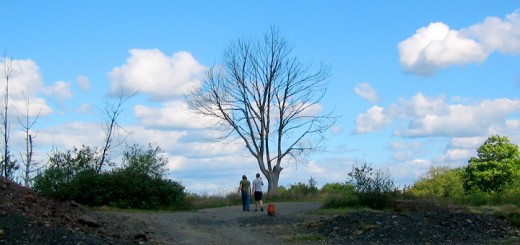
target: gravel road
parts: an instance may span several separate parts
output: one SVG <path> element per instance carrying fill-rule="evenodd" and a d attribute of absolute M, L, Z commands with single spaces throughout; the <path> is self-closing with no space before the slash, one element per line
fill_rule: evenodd
<path fill-rule="evenodd" d="M 407 212 L 361 211 L 336 215 L 316 215 L 311 212 L 320 208 L 321 203 L 305 202 L 296 203 L 276 203 L 276 216 L 272 217 L 265 212 L 243 212 L 241 206 L 235 206 L 202 210 L 191 212 L 133 213 L 116 213 L 117 219 L 144 222 L 150 231 L 146 244 L 259 244 L 263 245 L 278 244 L 305 244 L 310 245 L 325 244 L 329 245 L 346 244 L 459 244 L 520 244 L 520 230 L 506 221 L 491 215 L 468 212 L 463 209 L 440 206 L 410 206 Z"/>
<path fill-rule="evenodd" d="M 243 212 L 241 206 L 234 206 L 212 209 L 205 209 L 193 212 L 172 212 L 150 213 L 119 213 L 118 215 L 140 220 L 148 223 L 157 230 L 152 231 L 156 237 L 160 237 L 161 242 L 165 244 L 212 244 L 216 245 L 227 244 L 260 244 L 264 245 L 275 244 L 290 244 L 293 232 L 297 229 L 296 224 L 319 217 L 308 212 L 321 208 L 321 203 L 304 202 L 306 203 L 283 203 L 275 204 L 276 210 L 275 216 L 268 216 L 265 208 L 263 212 L 257 211 Z"/>

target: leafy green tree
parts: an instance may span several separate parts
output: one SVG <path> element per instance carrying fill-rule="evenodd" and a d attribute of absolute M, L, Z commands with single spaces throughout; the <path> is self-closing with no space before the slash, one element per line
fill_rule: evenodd
<path fill-rule="evenodd" d="M 416 182 L 415 183 L 410 190 L 411 194 L 417 197 L 438 198 L 459 198 L 464 196 L 464 192 L 463 169 L 452 169 L 448 167 L 444 166 L 442 167 L 431 167 L 429 171 Z"/>
<path fill-rule="evenodd" d="M 469 191 L 480 191 L 488 193 L 501 192 L 513 181 L 515 171 L 518 171 L 520 153 L 517 145 L 510 143 L 509 138 L 505 136 L 493 135 L 488 138 L 477 150 L 478 155 L 468 160 L 469 164 L 466 168 L 464 174 L 465 181 L 464 184 L 465 189 Z"/>

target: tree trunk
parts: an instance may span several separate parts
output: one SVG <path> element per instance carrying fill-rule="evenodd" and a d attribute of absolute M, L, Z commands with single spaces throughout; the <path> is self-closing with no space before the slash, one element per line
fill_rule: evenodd
<path fill-rule="evenodd" d="M 268 184 L 268 195 L 272 195 L 277 193 L 278 191 L 278 185 L 279 177 L 281 170 L 277 170 L 277 168 L 274 168 L 272 172 L 271 170 L 266 176 Z"/>

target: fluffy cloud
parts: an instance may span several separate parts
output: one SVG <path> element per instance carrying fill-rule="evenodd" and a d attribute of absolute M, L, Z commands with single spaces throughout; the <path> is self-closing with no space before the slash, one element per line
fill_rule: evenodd
<path fill-rule="evenodd" d="M 43 83 L 40 74 L 38 65 L 32 60 L 28 59 L 29 60 L 9 60 L 6 62 L 10 63 L 11 70 L 9 86 L 10 98 L 23 98 L 24 96 L 31 97 L 36 95 L 43 88 Z M 5 77 L 2 71 L 2 76 L 0 80 L 0 85 L 3 89 L 5 86 Z M 0 67 L 4 68 L 4 62 L 0 63 Z"/>
<path fill-rule="evenodd" d="M 432 161 L 437 165 L 445 166 L 458 167 L 466 164 L 469 158 L 476 156 L 476 149 L 485 142 L 488 137 L 482 136 L 480 137 L 455 137 L 451 139 L 442 155 L 435 157 Z"/>
<path fill-rule="evenodd" d="M 10 64 L 11 71 L 9 79 L 9 106 L 11 111 L 16 111 L 32 117 L 49 115 L 53 110 L 48 105 L 45 99 L 38 97 L 38 93 L 42 91 L 44 87 L 39 70 L 38 64 L 28 58 L 27 60 L 8 60 L 7 67 Z M 0 87 L 5 89 L 6 81 L 3 72 L 0 81 Z M 0 62 L 0 67 L 5 67 L 5 61 Z M 15 116 L 11 118 L 16 120 Z M 29 108 L 28 114 L 26 113 Z"/>
<path fill-rule="evenodd" d="M 451 105 L 443 103 L 441 111 L 432 111 L 425 114 L 421 114 L 420 116 L 414 115 L 414 111 L 407 115 L 410 119 L 408 127 L 400 130 L 394 131 L 396 135 L 408 137 L 442 136 L 455 137 L 467 137 L 487 135 L 495 133 L 493 129 L 504 127 L 506 117 L 518 111 L 520 104 L 520 100 L 500 99 L 484 100 L 478 103 L 466 105 L 462 104 L 455 104 Z"/>
<path fill-rule="evenodd" d="M 482 22 L 460 30 L 451 30 L 448 25 L 440 22 L 431 23 L 426 27 L 419 28 L 413 36 L 399 43 L 398 45 L 401 65 L 405 71 L 422 76 L 431 76 L 438 70 L 449 66 L 483 62 L 487 58 L 490 53 L 497 51 L 509 54 L 520 54 L 520 15 L 518 10 L 502 19 L 495 17 L 488 17 Z"/>
<path fill-rule="evenodd" d="M 129 92 L 137 91 L 149 95 L 151 99 L 158 101 L 171 100 L 172 97 L 181 96 L 190 89 L 200 83 L 201 76 L 206 69 L 203 65 L 199 64 L 189 52 L 179 52 L 174 54 L 170 57 L 155 49 L 151 50 L 145 50 L 133 49 L 129 51 L 131 55 L 127 60 L 126 64 L 119 67 L 114 68 L 109 74 L 111 82 L 111 94 L 117 94 L 122 90 Z"/>
<path fill-rule="evenodd" d="M 37 144 L 41 146 L 52 146 L 61 149 L 70 149 L 74 147 L 81 147 L 82 145 L 95 146 L 101 145 L 104 133 L 99 123 L 91 123 L 73 122 L 70 123 L 58 125 L 40 130 L 37 137 Z M 72 134 L 75 137 L 71 137 Z"/>
<path fill-rule="evenodd" d="M 43 93 L 48 96 L 52 96 L 56 98 L 57 98 L 58 101 L 62 102 L 67 99 L 72 97 L 71 86 L 71 84 L 67 82 L 63 81 L 57 81 L 51 86 L 50 86 L 43 88 Z"/>
<path fill-rule="evenodd" d="M 504 98 L 483 100 L 477 103 L 469 104 L 447 104 L 445 96 L 429 97 L 421 93 L 418 93 L 410 99 L 401 99 L 398 104 L 393 104 L 386 108 L 375 106 L 371 107 L 367 112 L 360 114 L 356 120 L 356 133 L 367 133 L 382 129 L 385 126 L 399 119 L 402 123 L 400 128 L 394 131 L 394 135 L 404 137 L 423 137 L 436 136 L 459 137 L 473 137 L 499 133 L 509 130 L 514 130 L 516 126 L 520 126 L 514 120 L 508 119 L 508 116 L 519 111 L 520 105 L 520 100 L 513 100 Z"/>
<path fill-rule="evenodd" d="M 480 44 L 473 40 L 463 36 L 458 31 L 450 30 L 448 26 L 442 23 L 432 23 L 427 27 L 420 28 L 413 36 L 399 43 L 400 62 L 405 71 L 415 73 L 422 76 L 430 76 L 434 74 L 436 70 L 450 66 L 478 62 L 482 62 L 488 55 Z"/>
<path fill-rule="evenodd" d="M 471 37 L 478 41 L 488 52 L 499 51 L 508 54 L 520 54 L 520 10 L 518 10 L 513 13 L 506 16 L 505 20 L 495 17 L 489 17 L 484 20 L 484 22 L 476 24 L 466 29 L 460 31 L 465 35 Z"/>
<path fill-rule="evenodd" d="M 355 133 L 366 133 L 375 131 L 381 129 L 385 126 L 391 123 L 392 119 L 393 118 L 389 117 L 384 108 L 379 106 L 373 106 L 366 112 L 359 115 L 358 116 L 355 121 L 356 126 Z"/>
<path fill-rule="evenodd" d="M 171 129 L 180 128 L 205 128 L 209 126 L 212 121 L 190 111 L 185 103 L 181 101 L 174 101 L 165 103 L 159 108 L 142 105 L 136 105 L 134 108 L 134 113 L 137 118 L 141 120 L 141 122 L 144 126 L 156 128 L 167 128 Z"/>
<path fill-rule="evenodd" d="M 371 86 L 369 83 L 359 83 L 354 89 L 355 93 L 357 94 L 371 103 L 376 103 L 379 99 L 377 93 Z"/>

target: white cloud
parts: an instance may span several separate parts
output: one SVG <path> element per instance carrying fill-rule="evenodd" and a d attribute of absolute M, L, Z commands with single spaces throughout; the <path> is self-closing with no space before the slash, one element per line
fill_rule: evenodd
<path fill-rule="evenodd" d="M 441 166 L 458 167 L 462 166 L 466 164 L 469 158 L 476 156 L 476 149 L 485 142 L 488 136 L 477 136 L 475 137 L 455 137 L 451 138 L 444 151 L 442 154 L 433 158 L 432 161 L 435 165 Z"/>
<path fill-rule="evenodd" d="M 24 96 L 30 98 L 37 95 L 43 87 L 43 83 L 40 74 L 38 65 L 33 61 L 28 59 L 26 60 L 11 60 L 11 74 L 9 84 L 9 92 L 10 98 L 24 98 Z M 5 84 L 6 80 L 2 69 L 2 74 L 0 78 L 0 87 L 5 89 Z M 0 67 L 4 68 L 4 62 L 0 63 Z"/>
<path fill-rule="evenodd" d="M 379 99 L 377 93 L 371 86 L 369 83 L 358 83 L 354 89 L 355 93 L 357 94 L 371 103 L 376 103 Z"/>
<path fill-rule="evenodd" d="M 62 102 L 67 99 L 72 97 L 71 86 L 72 85 L 68 82 L 62 81 L 57 81 L 51 86 L 50 86 L 43 88 L 43 93 L 48 96 L 51 96 L 56 97 L 58 101 Z"/>
<path fill-rule="evenodd" d="M 20 117 L 24 118 L 29 115 L 29 120 L 34 119 L 41 116 L 46 116 L 52 113 L 54 111 L 47 104 L 45 100 L 41 98 L 36 97 L 34 98 L 22 99 L 18 98 L 14 98 L 9 101 L 9 109 Z M 10 118 L 14 120 L 14 117 Z"/>
<path fill-rule="evenodd" d="M 413 36 L 399 43 L 400 62 L 405 71 L 414 73 L 423 76 L 431 76 L 439 69 L 454 65 L 461 65 L 471 63 L 478 63 L 484 61 L 488 55 L 480 44 L 473 40 L 464 36 L 458 31 L 452 30 L 444 23 L 437 22 L 431 24 L 427 27 L 420 28 Z"/>
<path fill-rule="evenodd" d="M 420 108 L 416 111 L 410 111 L 407 116 L 410 120 L 407 128 L 395 131 L 396 135 L 408 137 L 442 136 L 455 137 L 467 137 L 487 135 L 497 133 L 495 129 L 505 127 L 506 117 L 513 113 L 517 112 L 520 107 L 520 101 L 507 99 L 495 99 L 493 100 L 484 100 L 478 103 L 469 105 L 459 104 L 448 105 L 443 101 L 437 101 L 439 104 L 437 110 L 433 110 L 425 113 L 419 109 L 423 107 L 410 107 L 413 108 Z M 434 97 L 433 103 L 438 99 Z"/>
<path fill-rule="evenodd" d="M 25 60 L 11 60 L 11 73 L 9 79 L 9 110 L 24 116 L 34 117 L 38 115 L 41 116 L 48 116 L 53 110 L 48 105 L 45 99 L 37 97 L 38 93 L 43 89 L 43 84 L 38 65 L 30 59 Z M 3 71 L 0 80 L 0 88 L 5 88 L 6 80 Z M 4 68 L 4 61 L 1 61 L 0 67 Z M 29 103 L 29 112 L 27 115 L 27 103 Z M 15 116 L 10 118 L 16 120 Z"/>
<path fill-rule="evenodd" d="M 513 114 L 518 112 L 520 108 L 520 100 L 515 100 L 503 98 L 483 100 L 479 102 L 471 104 L 447 104 L 445 96 L 429 97 L 419 93 L 408 99 L 400 99 L 399 104 L 392 104 L 386 108 L 378 106 L 373 106 L 367 111 L 359 115 L 356 120 L 356 133 L 367 133 L 379 130 L 399 119 L 401 127 L 393 132 L 395 136 L 408 137 L 426 137 L 435 136 L 458 137 L 467 137 L 486 136 L 492 134 L 498 134 L 515 130 L 520 126 L 515 119 L 509 119 L 508 117 Z"/>
<path fill-rule="evenodd" d="M 53 146 L 59 149 L 71 149 L 74 147 L 81 147 L 82 145 L 93 146 L 97 146 L 101 145 L 104 133 L 99 123 L 91 123 L 74 122 L 70 123 L 58 125 L 40 130 L 37 137 L 38 145 L 41 146 Z"/>
<path fill-rule="evenodd" d="M 475 150 L 477 148 L 483 143 L 484 143 L 487 138 L 486 136 L 482 136 L 480 137 L 462 137 L 464 138 L 455 137 L 450 140 L 449 147 L 452 148 L 456 148 L 471 149 Z"/>
<path fill-rule="evenodd" d="M 488 17 L 482 22 L 460 30 L 451 30 L 448 25 L 439 22 L 431 23 L 426 27 L 421 28 L 411 37 L 399 43 L 400 62 L 405 71 L 413 73 L 422 76 L 429 76 L 434 74 L 438 70 L 449 66 L 483 62 L 490 54 L 496 51 L 515 55 L 520 54 L 520 9 L 508 15 L 503 19 L 496 17 Z"/>
<path fill-rule="evenodd" d="M 206 128 L 211 125 L 212 120 L 207 119 L 200 115 L 190 111 L 185 103 L 180 101 L 171 101 L 173 102 L 164 103 L 161 108 L 156 108 L 143 105 L 136 105 L 134 108 L 134 113 L 137 118 L 141 120 L 141 122 L 144 126 L 158 128 L 171 128 L 169 129 L 178 128 Z"/>
<path fill-rule="evenodd" d="M 484 22 L 473 25 L 466 29 L 460 30 L 464 34 L 475 39 L 489 52 L 499 51 L 508 54 L 520 54 L 520 10 L 516 10 L 515 12 L 506 16 L 504 20 L 496 17 L 489 17 L 484 20 Z"/>
<path fill-rule="evenodd" d="M 379 106 L 373 106 L 366 112 L 361 114 L 357 117 L 355 122 L 356 126 L 355 133 L 367 133 L 375 131 L 381 129 L 385 126 L 391 123 L 392 119 L 386 113 L 384 108 Z"/>
<path fill-rule="evenodd" d="M 446 114 L 447 110 L 445 102 L 445 96 L 441 95 L 436 97 L 429 97 L 421 93 L 417 93 L 417 94 L 413 96 L 410 100 L 402 99 L 399 100 L 401 111 L 406 115 L 413 118 L 421 118 L 431 114 Z"/>
<path fill-rule="evenodd" d="M 159 50 L 145 50 L 133 49 L 129 51 L 131 55 L 127 60 L 126 64 L 119 67 L 114 68 L 109 74 L 111 82 L 111 93 L 114 94 L 118 93 L 123 89 L 128 92 L 132 92 L 136 91 L 149 95 L 152 99 L 157 101 L 170 100 L 174 97 L 181 96 L 192 88 L 200 83 L 201 77 L 207 68 L 197 62 L 191 54 L 187 52 L 179 52 L 174 54 L 170 57 L 165 55 Z"/>

